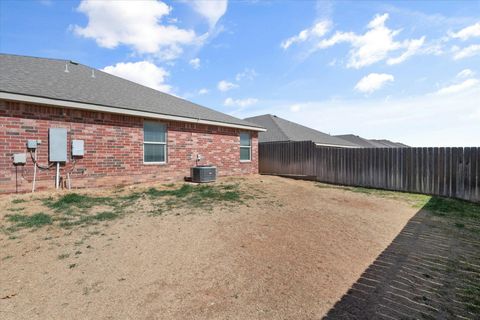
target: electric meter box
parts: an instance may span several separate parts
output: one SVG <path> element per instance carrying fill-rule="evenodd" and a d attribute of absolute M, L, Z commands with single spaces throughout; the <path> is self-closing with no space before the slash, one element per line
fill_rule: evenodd
<path fill-rule="evenodd" d="M 26 163 L 26 154 L 24 153 L 21 153 L 17 154 L 13 154 L 13 161 L 14 165 L 25 165 Z"/>
<path fill-rule="evenodd" d="M 49 128 L 49 162 L 67 162 L 67 128 Z"/>
<path fill-rule="evenodd" d="M 84 140 L 72 140 L 72 148 L 71 153 L 72 151 L 72 157 L 83 157 L 84 155 Z"/>
<path fill-rule="evenodd" d="M 27 140 L 27 148 L 30 149 L 37 149 L 37 140 L 29 140 L 31 139 Z"/>

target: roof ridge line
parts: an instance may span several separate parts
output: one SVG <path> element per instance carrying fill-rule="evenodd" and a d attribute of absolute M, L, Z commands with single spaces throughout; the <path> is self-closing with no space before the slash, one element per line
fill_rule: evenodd
<path fill-rule="evenodd" d="M 285 137 L 286 138 L 288 139 L 286 140 L 291 140 L 291 137 L 286 134 L 285 132 L 277 122 L 275 119 L 277 118 L 278 120 L 278 117 L 274 115 L 270 114 L 267 115 L 272 119 L 272 121 L 274 124 Z"/>
<path fill-rule="evenodd" d="M 8 56 L 12 56 L 28 58 L 39 59 L 51 60 L 58 61 L 63 61 L 65 62 L 74 61 L 70 59 L 52 58 L 48 57 L 44 57 L 28 55 L 19 54 L 11 53 L 0 52 L 0 55 Z M 74 62 L 76 62 L 75 60 Z"/>

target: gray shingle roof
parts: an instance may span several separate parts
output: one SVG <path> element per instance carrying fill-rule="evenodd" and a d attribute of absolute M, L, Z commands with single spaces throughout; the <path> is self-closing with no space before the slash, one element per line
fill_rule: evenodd
<path fill-rule="evenodd" d="M 367 148 L 373 148 L 378 146 L 374 144 L 370 141 L 359 136 L 358 136 L 351 134 L 346 134 L 344 135 L 336 135 L 336 137 L 340 138 L 347 141 L 354 143 L 362 147 Z"/>
<path fill-rule="evenodd" d="M 379 146 L 381 147 L 398 148 L 405 147 L 410 147 L 402 143 L 393 142 L 389 140 L 385 139 L 370 139 L 369 141 L 375 144 L 381 145 Z"/>
<path fill-rule="evenodd" d="M 0 92 L 20 94 L 32 96 L 84 103 L 118 108 L 120 113 L 122 109 L 195 119 L 214 121 L 229 124 L 258 127 L 257 125 L 185 100 L 106 73 L 81 64 L 73 63 L 67 60 L 41 58 L 4 54 L 0 54 Z M 64 72 L 67 64 L 69 72 Z M 91 76 L 94 69 L 95 78 Z"/>
<path fill-rule="evenodd" d="M 267 132 L 259 133 L 259 142 L 288 141 L 313 141 L 314 143 L 326 145 L 345 147 L 357 147 L 359 146 L 353 143 L 301 125 L 278 117 L 270 114 L 257 116 L 244 119 L 267 129 Z"/>
<path fill-rule="evenodd" d="M 335 136 L 348 141 L 349 141 L 358 145 L 362 147 L 369 148 L 393 148 L 410 147 L 402 143 L 393 142 L 389 140 L 385 139 L 367 139 L 351 134 L 346 134 L 344 135 L 337 135 Z"/>

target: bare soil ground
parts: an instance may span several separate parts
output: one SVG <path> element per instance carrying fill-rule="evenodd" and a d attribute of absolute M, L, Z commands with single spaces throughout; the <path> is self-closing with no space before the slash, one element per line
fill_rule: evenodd
<path fill-rule="evenodd" d="M 34 195 L 4 196 L 0 198 L 0 298 L 0 318 L 5 319 L 320 319 L 334 306 L 392 241 L 418 211 L 423 198 L 404 195 L 386 197 L 334 188 L 313 182 L 266 176 L 253 176 L 245 178 L 226 178 L 191 198 L 182 198 L 190 190 L 178 191 L 181 185 L 141 185 L 127 188 L 81 191 L 87 202 L 60 202 L 62 194 L 39 193 Z"/>

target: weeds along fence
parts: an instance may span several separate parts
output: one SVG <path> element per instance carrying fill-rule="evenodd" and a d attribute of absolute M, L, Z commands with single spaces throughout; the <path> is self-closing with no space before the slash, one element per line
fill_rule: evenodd
<path fill-rule="evenodd" d="M 268 142 L 259 144 L 259 170 L 261 174 L 285 175 L 301 177 L 334 184 L 377 188 L 389 190 L 419 193 L 463 199 L 480 203 L 480 148 L 343 148 L 319 147 L 309 141 L 302 142 Z"/>

